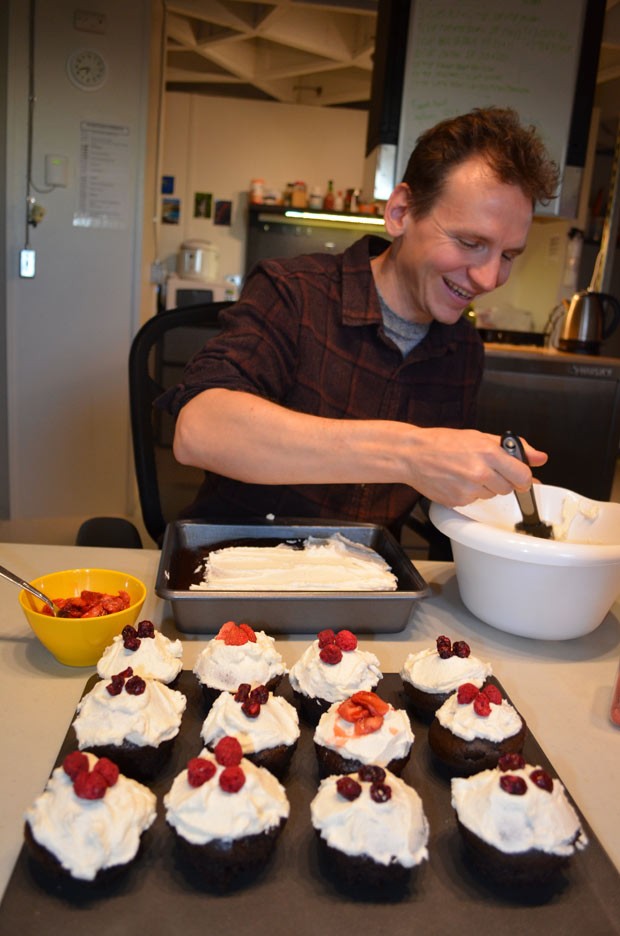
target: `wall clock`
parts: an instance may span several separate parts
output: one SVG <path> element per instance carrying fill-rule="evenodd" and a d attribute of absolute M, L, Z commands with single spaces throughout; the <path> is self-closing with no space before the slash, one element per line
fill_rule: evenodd
<path fill-rule="evenodd" d="M 107 64 L 104 58 L 98 51 L 91 49 L 83 49 L 72 52 L 67 61 L 67 72 L 68 76 L 75 86 L 85 91 L 99 90 L 105 82 L 107 77 Z"/>

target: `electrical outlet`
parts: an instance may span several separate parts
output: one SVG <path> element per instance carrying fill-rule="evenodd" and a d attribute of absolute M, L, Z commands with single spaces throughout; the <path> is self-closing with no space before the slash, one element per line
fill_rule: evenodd
<path fill-rule="evenodd" d="M 73 23 L 74 27 L 77 31 L 81 31 L 99 34 L 106 34 L 106 16 L 105 14 L 87 10 L 76 10 L 74 13 Z"/>
<path fill-rule="evenodd" d="M 35 268 L 36 254 L 34 250 L 29 248 L 23 248 L 20 253 L 20 277 L 25 278 L 33 278 L 35 275 Z"/>

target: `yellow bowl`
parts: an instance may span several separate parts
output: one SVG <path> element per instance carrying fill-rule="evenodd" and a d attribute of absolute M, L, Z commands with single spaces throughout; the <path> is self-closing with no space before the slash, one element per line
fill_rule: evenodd
<path fill-rule="evenodd" d="M 115 595 L 122 589 L 130 593 L 131 605 L 125 610 L 100 617 L 88 618 L 55 618 L 40 611 L 44 604 L 24 589 L 20 592 L 19 602 L 35 635 L 60 663 L 71 666 L 90 666 L 96 663 L 105 649 L 126 625 L 135 623 L 146 597 L 146 587 L 142 581 L 123 572 L 101 569 L 75 569 L 51 573 L 32 580 L 31 584 L 53 600 L 77 596 L 85 589 Z"/>

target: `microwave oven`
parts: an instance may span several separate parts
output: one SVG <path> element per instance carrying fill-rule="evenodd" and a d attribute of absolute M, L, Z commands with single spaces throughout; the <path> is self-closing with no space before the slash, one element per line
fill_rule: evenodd
<path fill-rule="evenodd" d="M 165 292 L 163 305 L 166 310 L 211 302 L 232 301 L 237 298 L 237 290 L 231 282 L 202 281 L 197 279 L 184 278 L 173 275 L 169 275 L 166 280 L 164 287 Z"/>

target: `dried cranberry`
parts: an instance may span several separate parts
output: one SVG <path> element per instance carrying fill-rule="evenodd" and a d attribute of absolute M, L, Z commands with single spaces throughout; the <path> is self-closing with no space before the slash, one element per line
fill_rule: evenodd
<path fill-rule="evenodd" d="M 109 683 L 106 687 L 107 692 L 112 696 L 117 696 L 122 692 L 124 681 L 112 678 L 114 679 Z"/>
<path fill-rule="evenodd" d="M 324 647 L 335 642 L 336 635 L 333 629 L 325 629 L 321 631 L 317 634 L 318 643 L 320 648 Z"/>
<path fill-rule="evenodd" d="M 496 686 L 492 684 L 487 684 L 482 691 L 489 701 L 494 704 L 498 705 L 502 705 L 502 696 L 500 690 Z"/>
<path fill-rule="evenodd" d="M 377 765 L 363 765 L 358 772 L 358 776 L 360 780 L 373 783 L 381 783 L 385 780 L 386 774 L 384 769 Z"/>
<path fill-rule="evenodd" d="M 128 694 L 137 696 L 143 694 L 146 688 L 146 683 L 144 679 L 138 675 L 134 675 L 127 680 L 125 684 L 125 689 Z"/>
<path fill-rule="evenodd" d="M 479 692 L 473 702 L 473 707 L 476 714 L 481 717 L 488 717 L 491 713 L 490 701 L 483 692 Z"/>
<path fill-rule="evenodd" d="M 111 677 L 113 681 L 118 678 L 123 681 L 133 675 L 133 670 L 131 666 L 129 666 L 120 673 L 115 675 Z"/>
<path fill-rule="evenodd" d="M 373 801 L 377 803 L 384 803 L 390 800 L 392 794 L 391 787 L 384 783 L 372 783 L 370 789 L 370 796 Z"/>
<path fill-rule="evenodd" d="M 214 748 L 214 752 L 217 762 L 223 766 L 235 766 L 239 764 L 242 758 L 243 754 L 241 746 L 237 738 L 230 736 L 225 736 L 217 742 Z"/>
<path fill-rule="evenodd" d="M 468 644 L 464 641 L 455 641 L 452 646 L 453 654 L 460 658 L 466 658 L 470 656 L 470 648 Z"/>
<path fill-rule="evenodd" d="M 459 704 L 469 704 L 475 699 L 479 692 L 479 689 L 472 683 L 463 683 L 458 687 L 457 694 L 457 700 Z"/>
<path fill-rule="evenodd" d="M 534 770 L 530 774 L 530 780 L 538 787 L 550 793 L 553 791 L 553 781 L 550 775 L 544 770 L 539 768 Z"/>
<path fill-rule="evenodd" d="M 212 761 L 201 757 L 196 757 L 188 760 L 187 771 L 187 777 L 189 785 L 195 788 L 199 787 L 212 778 L 216 772 L 216 766 Z"/>
<path fill-rule="evenodd" d="M 335 638 L 335 642 L 340 649 L 345 652 L 351 652 L 357 648 L 357 637 L 349 630 L 343 629 L 336 634 Z"/>
<path fill-rule="evenodd" d="M 526 763 L 521 754 L 517 753 L 508 753 L 501 756 L 498 762 L 498 766 L 501 771 L 505 771 L 523 769 Z"/>
<path fill-rule="evenodd" d="M 144 620 L 138 623 L 137 633 L 138 637 L 143 638 L 154 638 L 155 634 L 155 630 L 153 622 L 149 620 Z"/>
<path fill-rule="evenodd" d="M 135 628 L 131 625 L 127 625 L 122 629 L 121 635 L 124 642 L 127 639 L 133 638 L 138 636 Z"/>
<path fill-rule="evenodd" d="M 249 697 L 252 702 L 258 702 L 261 706 L 267 703 L 269 699 L 269 690 L 263 685 L 259 685 L 252 690 Z"/>
<path fill-rule="evenodd" d="M 235 692 L 234 700 L 241 703 L 246 701 L 249 696 L 251 687 L 249 683 L 240 684 L 236 693 Z"/>
<path fill-rule="evenodd" d="M 76 750 L 67 755 L 64 759 L 62 765 L 64 771 L 73 781 L 78 774 L 78 773 L 89 770 L 89 761 L 87 755 L 83 752 Z"/>
<path fill-rule="evenodd" d="M 98 760 L 93 769 L 96 772 L 102 775 L 108 787 L 111 787 L 115 785 L 119 776 L 119 768 L 114 762 L 104 756 Z"/>
<path fill-rule="evenodd" d="M 446 646 L 451 647 L 451 642 L 450 638 L 444 635 L 440 635 L 440 636 L 436 638 L 436 645 L 438 650 L 442 646 Z"/>
<path fill-rule="evenodd" d="M 140 638 L 136 637 L 130 637 L 125 639 L 123 643 L 124 648 L 133 652 L 139 649 L 141 643 Z"/>
<path fill-rule="evenodd" d="M 319 656 L 324 663 L 331 665 L 337 665 L 342 659 L 342 651 L 334 642 L 323 647 L 320 651 Z"/>
<path fill-rule="evenodd" d="M 219 785 L 225 792 L 232 793 L 238 792 L 243 786 L 245 782 L 245 774 L 240 766 L 227 766 L 222 771 L 219 777 Z"/>
<path fill-rule="evenodd" d="M 344 776 L 337 779 L 336 786 L 338 794 L 349 801 L 353 801 L 359 797 L 362 791 L 361 785 L 351 777 L 347 776 Z"/>
<path fill-rule="evenodd" d="M 104 775 L 94 771 L 90 772 L 84 771 L 80 771 L 73 781 L 73 787 L 77 796 L 83 799 L 93 800 L 103 798 L 108 787 L 106 780 Z"/>
<path fill-rule="evenodd" d="M 452 647 L 448 644 L 441 644 L 443 645 L 438 645 L 437 650 L 438 654 L 441 659 L 447 659 L 453 656 Z"/>
<path fill-rule="evenodd" d="M 506 792 L 512 795 L 523 795 L 526 793 L 527 787 L 525 780 L 521 777 L 509 774 L 503 774 L 499 779 L 500 787 Z"/>
<path fill-rule="evenodd" d="M 261 706 L 259 702 L 250 698 L 242 704 L 242 710 L 245 715 L 250 718 L 255 718 L 259 716 L 260 712 Z"/>

